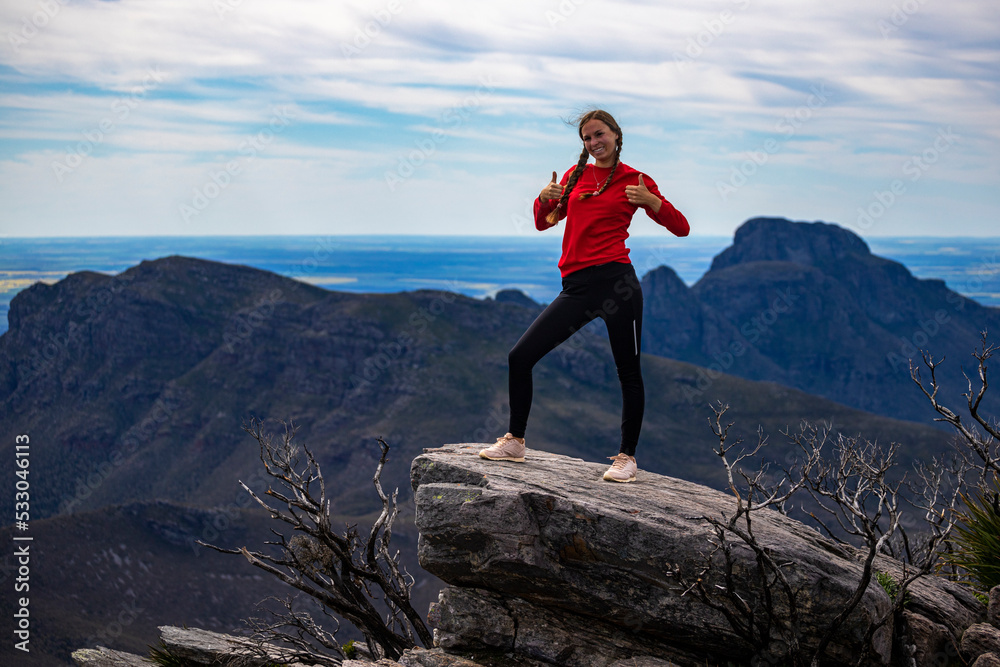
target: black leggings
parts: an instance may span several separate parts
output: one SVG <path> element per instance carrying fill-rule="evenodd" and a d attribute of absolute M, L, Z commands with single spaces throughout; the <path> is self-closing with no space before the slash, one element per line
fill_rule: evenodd
<path fill-rule="evenodd" d="M 599 316 L 605 321 L 621 387 L 623 400 L 620 451 L 630 455 L 634 455 L 641 428 L 644 410 L 644 390 L 640 366 L 642 311 L 643 298 L 639 281 L 631 264 L 613 262 L 580 270 L 562 278 L 563 290 L 534 321 L 509 353 L 510 434 L 523 439 L 532 400 L 532 369 L 539 360 L 581 328 Z"/>

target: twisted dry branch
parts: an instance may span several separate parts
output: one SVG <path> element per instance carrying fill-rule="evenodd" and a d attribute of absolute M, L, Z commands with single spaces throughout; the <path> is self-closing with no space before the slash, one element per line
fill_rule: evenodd
<path fill-rule="evenodd" d="M 325 608 L 349 622 L 361 631 L 373 656 L 395 659 L 418 642 L 431 647 L 433 639 L 423 620 L 410 604 L 410 594 L 414 581 L 401 565 L 398 551 L 392 553 L 390 548 L 392 523 L 398 515 L 397 490 L 390 496 L 384 492 L 380 480 L 390 446 L 379 437 L 380 458 L 372 480 L 383 507 L 363 542 L 355 526 L 348 526 L 339 534 L 331 526 L 331 507 L 320 465 L 310 449 L 293 444 L 296 427 L 285 423 L 282 441 L 275 443 L 259 419 L 253 418 L 243 427 L 259 444 L 261 462 L 277 487 L 271 486 L 262 495 L 240 482 L 248 494 L 275 519 L 291 526 L 294 536 L 288 540 L 283 533 L 272 530 L 279 540 L 266 543 L 278 547 L 276 554 L 242 548 L 228 549 L 200 542 L 204 546 L 226 554 L 241 554 L 252 564 L 318 601 Z M 332 635 L 301 612 L 293 614 L 289 608 L 284 616 L 286 626 L 296 629 L 299 647 L 306 636 L 330 650 Z M 386 608 L 384 619 L 375 602 Z"/>

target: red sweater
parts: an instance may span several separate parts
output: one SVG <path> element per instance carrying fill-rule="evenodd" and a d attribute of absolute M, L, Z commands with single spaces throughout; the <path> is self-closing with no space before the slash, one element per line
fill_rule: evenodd
<path fill-rule="evenodd" d="M 627 200 L 624 188 L 628 185 L 638 185 L 639 172 L 623 163 L 619 163 L 612 181 L 601 195 L 579 200 L 579 194 L 596 191 L 610 172 L 610 168 L 598 168 L 588 163 L 568 199 L 567 210 L 561 211 L 561 218 L 566 217 L 566 228 L 563 236 L 562 255 L 558 265 L 563 277 L 586 267 L 611 262 L 630 263 L 629 250 L 625 245 L 631 220 L 638 207 Z M 643 207 L 649 217 L 679 237 L 687 236 L 691 228 L 686 218 L 661 195 L 654 180 L 644 173 L 643 180 L 647 189 L 662 200 L 659 212 L 655 213 L 649 208 Z M 536 198 L 534 208 L 536 228 L 541 231 L 551 228 L 545 218 L 556 207 L 558 200 L 541 201 Z M 563 175 L 560 183 L 566 185 L 573 168 Z"/>

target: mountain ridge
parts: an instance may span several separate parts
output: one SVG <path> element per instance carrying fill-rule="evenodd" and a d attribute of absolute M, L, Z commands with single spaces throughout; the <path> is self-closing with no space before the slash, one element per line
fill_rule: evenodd
<path fill-rule="evenodd" d="M 486 301 L 435 290 L 373 295 L 332 292 L 249 267 L 173 256 L 144 262 L 114 277 L 89 272 L 23 291 L 12 303 L 12 327 L 0 339 L 0 455 L 10 456 L 15 434 L 29 433 L 32 441 L 32 521 L 51 517 L 51 542 L 81 540 L 95 553 L 121 529 L 109 507 L 167 501 L 171 506 L 230 507 L 240 493 L 239 479 L 262 491 L 258 448 L 239 428 L 248 416 L 266 417 L 277 435 L 288 419 L 299 427 L 297 441 L 311 447 L 322 464 L 336 514 L 362 517 L 374 508 L 369 479 L 377 458 L 375 438 L 383 435 L 393 448 L 383 478 L 386 487 L 408 489 L 409 461 L 425 446 L 454 441 L 487 442 L 506 430 L 506 354 L 541 307 L 512 293 Z M 755 439 L 758 425 L 776 437 L 769 446 L 771 459 L 782 460 L 791 448 L 775 434 L 801 420 L 823 421 L 845 434 L 902 442 L 903 465 L 947 451 L 947 434 L 928 425 L 885 418 L 770 381 L 751 381 L 705 366 L 647 354 L 643 365 L 648 401 L 639 454 L 641 468 L 720 487 L 724 484 L 707 423 L 709 402 L 730 402 L 734 436 Z M 599 323 L 578 333 L 537 366 L 529 447 L 600 461 L 617 450 L 620 399 L 614 364 Z M 687 346 L 696 351 L 706 342 L 701 330 L 714 329 L 715 340 L 732 343 L 742 327 L 665 268 L 648 274 L 647 313 L 676 307 L 675 294 L 689 305 Z M 816 267 L 782 261 L 742 263 L 715 272 L 747 292 L 737 277 L 765 296 L 768 309 L 783 292 L 796 309 L 809 300 L 793 288 L 792 276 L 804 275 L 820 285 L 828 278 Z M 68 582 L 51 600 L 71 612 L 101 614 L 106 625 L 119 610 L 94 610 Z M 201 578 L 196 555 L 176 565 L 188 580 L 217 596 L 227 595 L 217 582 Z M 780 367 L 762 343 L 739 356 Z M 670 321 L 660 335 L 653 316 L 643 342 L 670 335 Z M 72 529 L 81 512 L 95 519 L 86 535 Z M 13 493 L 11 479 L 0 480 L 2 493 Z M 779 270 L 754 274 L 753 264 Z M 764 342 L 777 326 L 773 324 L 759 335 Z"/>
<path fill-rule="evenodd" d="M 209 504 L 224 501 L 238 474 L 249 475 L 258 463 L 238 425 L 251 415 L 296 421 L 306 442 L 319 439 L 336 474 L 373 463 L 367 445 L 382 434 L 407 458 L 426 442 L 454 440 L 456 432 L 471 441 L 489 441 L 506 427 L 506 353 L 538 312 L 528 304 L 478 300 L 445 292 L 421 291 L 376 296 L 329 292 L 259 270 L 179 257 L 144 262 L 112 279 L 89 275 L 27 291 L 14 302 L 15 326 L 0 339 L 0 415 L 6 443 L 18 432 L 58 445 L 58 450 L 39 450 L 35 460 L 47 468 L 34 509 L 42 516 L 134 500 L 165 499 Z M 718 399 L 755 408 L 759 415 L 743 410 L 748 434 L 763 422 L 774 430 L 803 418 L 832 419 L 853 429 L 868 423 L 872 437 L 897 433 L 922 444 L 913 448 L 924 452 L 943 436 L 919 426 L 878 419 L 774 386 L 746 386 L 727 376 L 711 377 L 706 388 L 699 369 L 650 356 L 646 364 L 648 406 L 643 441 L 646 467 L 677 466 L 676 458 L 659 453 L 682 444 L 696 463 L 688 470 L 699 482 L 713 480 L 708 429 L 685 418 L 692 408 Z M 534 445 L 562 452 L 600 456 L 617 447 L 619 397 L 613 361 L 598 326 L 586 328 L 538 365 L 538 395 L 531 425 Z M 69 330 L 76 336 L 45 364 L 33 365 L 34 340 L 55 340 Z M 387 477 L 405 488 L 405 466 L 392 462 Z M 757 396 L 790 404 L 769 406 Z M 68 304 L 99 304 L 88 311 Z M 340 501 L 350 504 L 351 490 Z"/>
<path fill-rule="evenodd" d="M 964 376 L 955 359 L 966 359 L 979 344 L 981 331 L 1000 329 L 1000 309 L 981 305 L 947 288 L 942 280 L 915 278 L 903 264 L 871 254 L 863 239 L 833 224 L 792 222 L 782 218 L 754 218 L 738 228 L 733 244 L 714 259 L 711 269 L 689 288 L 667 275 L 664 267 L 645 275 L 643 285 L 648 305 L 643 350 L 751 379 L 777 382 L 878 414 L 932 424 L 935 415 L 909 376 L 909 359 L 920 365 L 920 350 L 929 350 L 935 358 L 949 357 L 938 371 L 946 401 L 963 405 Z M 990 396 L 988 410 L 996 412 L 1000 401 Z M 678 301 L 686 305 L 675 318 L 672 305 Z"/>

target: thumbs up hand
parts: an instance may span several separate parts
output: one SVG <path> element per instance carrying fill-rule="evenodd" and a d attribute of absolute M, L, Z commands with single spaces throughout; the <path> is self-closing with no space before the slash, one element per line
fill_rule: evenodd
<path fill-rule="evenodd" d="M 639 174 L 638 181 L 638 185 L 630 185 L 625 187 L 626 196 L 629 202 L 638 206 L 652 208 L 655 212 L 659 210 L 661 203 L 660 198 L 653 194 L 645 185 L 642 174 Z"/>
<path fill-rule="evenodd" d="M 540 201 L 546 201 L 554 199 L 559 199 L 562 195 L 564 188 L 565 187 L 557 183 L 557 173 L 553 170 L 551 180 L 542 190 L 539 196 Z"/>

